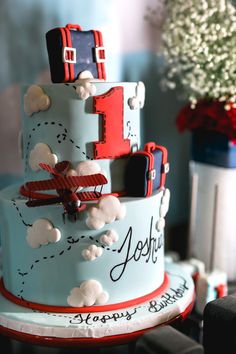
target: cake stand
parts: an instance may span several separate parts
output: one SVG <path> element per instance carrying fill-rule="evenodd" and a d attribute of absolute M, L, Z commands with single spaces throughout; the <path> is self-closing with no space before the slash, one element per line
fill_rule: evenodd
<path fill-rule="evenodd" d="M 165 268 L 168 279 L 168 283 L 165 289 L 155 297 L 150 300 L 137 305 L 113 311 L 85 313 L 54 313 L 37 311 L 15 304 L 0 294 L 0 333 L 17 340 L 42 345 L 60 347 L 100 347 L 108 345 L 119 345 L 134 341 L 142 334 L 146 331 L 158 326 L 168 324 L 179 319 L 183 319 L 191 312 L 195 298 L 194 285 L 191 276 L 178 265 L 174 263 L 166 263 Z"/>

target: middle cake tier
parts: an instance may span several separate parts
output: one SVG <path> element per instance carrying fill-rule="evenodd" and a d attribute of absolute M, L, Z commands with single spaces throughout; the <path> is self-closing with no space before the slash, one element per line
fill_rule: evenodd
<path fill-rule="evenodd" d="M 47 179 L 49 174 L 39 168 L 39 163 L 44 162 L 54 167 L 56 163 L 66 160 L 70 162 L 72 170 L 79 171 L 84 168 L 79 165 L 82 161 L 90 161 L 95 160 L 101 170 L 107 177 L 108 183 L 104 188 L 105 193 L 124 191 L 124 177 L 127 158 L 133 150 L 139 149 L 140 143 L 140 108 L 144 103 L 144 86 L 141 82 L 137 83 L 113 83 L 93 81 L 79 80 L 73 84 L 57 84 L 24 86 L 22 94 L 23 103 L 22 117 L 23 121 L 22 140 L 22 145 L 25 174 L 25 181 Z"/>

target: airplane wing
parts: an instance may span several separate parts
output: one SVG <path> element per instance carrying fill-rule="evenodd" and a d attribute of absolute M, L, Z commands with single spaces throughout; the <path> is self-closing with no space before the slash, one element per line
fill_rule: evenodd
<path fill-rule="evenodd" d="M 52 179 L 37 181 L 27 182 L 26 184 L 26 188 L 30 191 L 50 190 L 54 189 L 58 190 L 63 189 L 69 189 L 77 187 L 82 187 L 95 186 L 102 185 L 107 183 L 107 181 L 106 177 L 102 174 L 99 173 L 97 174 L 82 176 L 68 176 L 58 177 L 54 179 Z"/>
<path fill-rule="evenodd" d="M 57 198 L 53 198 L 37 200 L 36 199 L 27 201 L 26 204 L 29 207 L 34 207 L 41 206 L 50 205 L 62 202 L 62 199 L 59 197 L 55 197 Z"/>

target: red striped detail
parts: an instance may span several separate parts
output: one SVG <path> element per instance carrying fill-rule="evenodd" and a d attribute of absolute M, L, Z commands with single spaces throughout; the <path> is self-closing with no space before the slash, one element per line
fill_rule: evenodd
<path fill-rule="evenodd" d="M 104 63 L 100 63 L 101 73 L 101 78 L 105 80 L 106 80 L 105 64 Z M 97 31 L 97 33 L 99 40 L 99 44 L 102 48 L 103 46 L 103 40 L 102 33 L 99 31 Z M 104 55 L 106 55 L 105 53 Z"/>
<path fill-rule="evenodd" d="M 103 42 L 102 35 L 100 31 L 92 30 L 94 36 L 95 46 L 96 47 L 103 47 Z M 106 80 L 105 66 L 104 63 L 98 63 L 97 61 L 96 65 L 97 63 L 98 78 Z"/>
<path fill-rule="evenodd" d="M 148 168 L 148 172 L 152 171 L 154 168 L 154 156 L 152 152 L 156 147 L 156 144 L 152 142 L 148 143 L 146 143 L 144 149 L 144 154 L 148 156 L 149 166 Z M 147 183 L 147 196 L 148 196 L 152 195 L 153 183 L 152 179 L 148 178 Z"/>
<path fill-rule="evenodd" d="M 162 151 L 162 167 L 166 165 L 165 164 L 169 161 L 167 160 L 168 158 L 168 153 L 167 149 L 163 146 L 158 145 L 157 147 Z M 161 187 L 165 186 L 166 178 L 166 173 L 163 171 L 161 171 L 160 187 Z"/>
<path fill-rule="evenodd" d="M 126 193 L 124 192 L 117 192 L 101 194 L 100 192 L 96 192 L 88 191 L 86 192 L 81 192 L 77 193 L 78 196 L 81 201 L 85 201 L 96 200 L 100 198 L 101 196 L 105 197 L 106 196 L 112 195 L 116 197 L 122 197 L 126 196 Z M 25 185 L 22 185 L 19 191 L 22 196 L 33 199 L 37 199 L 41 200 L 48 199 L 55 197 L 57 196 L 54 194 L 38 193 L 34 191 L 30 191 L 27 189 L 26 189 Z"/>
<path fill-rule="evenodd" d="M 76 187 L 82 187 L 95 186 L 102 185 L 107 183 L 107 180 L 105 176 L 99 173 L 98 174 L 82 176 L 64 176 L 53 179 L 38 181 L 27 182 L 26 184 L 26 188 L 30 191 L 36 191 L 58 189 L 70 189 Z"/>
<path fill-rule="evenodd" d="M 73 82 L 75 79 L 74 68 L 74 64 L 72 63 L 68 63 L 69 73 L 69 81 Z M 65 30 L 67 41 L 67 46 L 70 48 L 72 48 L 72 42 L 71 38 L 70 29 L 66 27 L 65 26 Z M 70 61 L 72 59 L 71 54 L 71 52 L 68 52 L 69 58 Z"/>
<path fill-rule="evenodd" d="M 88 192 L 81 192 L 76 195 L 78 195 L 80 200 L 83 201 L 87 201 L 96 200 L 100 198 L 102 196 L 100 192 L 86 191 Z"/>
<path fill-rule="evenodd" d="M 46 199 L 51 198 L 56 196 L 55 194 L 53 195 L 54 194 L 39 193 L 28 190 L 25 185 L 23 185 L 21 186 L 19 191 L 21 195 L 28 198 L 37 199 Z"/>
<path fill-rule="evenodd" d="M 39 163 L 39 166 L 44 170 L 54 175 L 61 175 L 57 172 L 59 171 L 57 171 L 49 165 L 44 163 Z"/>
<path fill-rule="evenodd" d="M 91 186 L 95 186 L 107 184 L 107 182 L 108 182 L 106 178 L 103 174 L 99 173 L 96 174 L 83 176 L 70 176 L 69 178 L 73 178 L 75 177 L 75 181 L 78 177 L 78 183 L 81 183 L 78 185 L 82 187 Z M 82 182 L 79 182 L 80 181 Z"/>
<path fill-rule="evenodd" d="M 69 74 L 69 70 L 68 63 L 64 62 L 64 82 L 68 82 L 70 78 Z M 67 43 L 66 37 L 66 33 L 64 29 L 65 28 L 59 28 L 59 29 L 61 33 L 62 43 L 62 47 L 64 47 L 68 46 Z"/>
<path fill-rule="evenodd" d="M 58 306 L 46 305 L 28 301 L 20 299 L 7 290 L 4 285 L 3 278 L 1 278 L 0 285 L 0 292 L 9 300 L 17 304 L 31 309 L 45 312 L 68 313 L 81 313 L 100 312 L 111 311 L 130 307 L 135 306 L 141 303 L 144 303 L 150 300 L 163 293 L 167 288 L 169 283 L 169 279 L 166 273 L 164 275 L 164 280 L 161 286 L 152 292 L 146 295 L 130 300 L 118 303 L 107 305 L 99 306 L 99 305 L 83 307 L 70 307 Z"/>
<path fill-rule="evenodd" d="M 97 33 L 97 31 L 93 30 L 92 30 L 94 37 L 95 47 L 99 46 L 98 38 Z M 103 78 L 100 76 L 102 75 L 101 72 L 100 66 L 98 62 L 96 63 L 97 67 L 98 77 L 99 79 Z"/>

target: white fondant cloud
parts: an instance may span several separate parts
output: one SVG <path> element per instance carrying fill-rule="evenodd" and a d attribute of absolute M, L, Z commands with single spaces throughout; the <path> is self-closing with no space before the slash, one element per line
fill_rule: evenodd
<path fill-rule="evenodd" d="M 88 249 L 84 249 L 82 252 L 82 255 L 84 259 L 88 261 L 92 261 L 101 256 L 103 252 L 103 250 L 102 248 L 95 245 L 91 245 L 86 248 Z"/>
<path fill-rule="evenodd" d="M 88 71 L 85 71 L 81 73 L 80 74 L 75 82 L 76 87 L 76 91 L 78 95 L 81 100 L 86 100 L 88 97 L 93 96 L 96 94 L 96 86 L 92 83 L 93 79 L 93 75 Z"/>
<path fill-rule="evenodd" d="M 157 231 L 163 231 L 165 227 L 165 219 L 162 217 L 157 221 L 156 226 Z"/>
<path fill-rule="evenodd" d="M 92 74 L 89 70 L 84 70 L 86 71 L 82 71 L 78 76 L 78 80 L 83 79 L 92 79 L 94 78 Z"/>
<path fill-rule="evenodd" d="M 113 230 L 108 230 L 106 234 L 103 234 L 100 238 L 100 242 L 107 246 L 111 246 L 114 243 L 118 241 L 119 237 L 118 233 L 115 230 L 111 229 Z"/>
<path fill-rule="evenodd" d="M 169 209 L 170 195 L 170 190 L 167 188 L 166 188 L 163 195 L 161 202 L 160 211 L 160 215 L 161 217 L 165 217 Z"/>
<path fill-rule="evenodd" d="M 37 248 L 41 246 L 42 245 L 46 245 L 49 243 L 54 243 L 58 242 L 61 238 L 61 233 L 59 229 L 53 227 L 52 223 L 49 220 L 45 219 L 39 219 L 34 222 L 32 226 L 27 228 L 27 235 L 26 239 L 29 245 L 33 248 Z"/>
<path fill-rule="evenodd" d="M 48 145 L 47 145 L 43 143 L 37 143 L 33 149 L 34 150 L 31 150 L 29 158 L 29 164 L 31 168 L 35 171 L 41 170 L 40 169 L 39 163 L 45 163 L 51 166 L 51 167 L 55 167 L 55 165 L 58 161 L 58 159 L 56 155 L 51 152 L 51 150 Z"/>
<path fill-rule="evenodd" d="M 161 203 L 159 211 L 159 217 L 160 217 L 156 224 L 156 230 L 159 231 L 163 231 L 165 227 L 165 217 L 167 213 L 169 208 L 170 194 L 170 190 L 166 188 L 164 191 L 161 201 Z"/>
<path fill-rule="evenodd" d="M 37 85 L 33 85 L 28 88 L 28 89 L 24 97 L 24 110 L 27 115 L 30 116 L 37 112 L 46 110 L 49 108 L 50 104 L 50 100 L 49 96 L 45 94 L 41 87 Z"/>
<path fill-rule="evenodd" d="M 144 107 L 145 97 L 145 86 L 143 82 L 139 81 L 136 87 L 136 95 L 133 97 L 129 98 L 128 103 L 130 107 L 130 109 L 137 109 L 142 108 Z"/>
<path fill-rule="evenodd" d="M 67 299 L 67 302 L 70 306 L 75 307 L 89 306 L 96 305 L 101 305 L 106 304 L 109 298 L 109 294 L 105 291 L 103 290 L 102 286 L 98 281 L 94 280 L 87 280 L 89 281 L 85 281 L 79 286 L 81 287 L 76 287 L 71 290 L 70 294 Z"/>
<path fill-rule="evenodd" d="M 102 173 L 101 167 L 100 166 L 97 162 L 93 161 L 83 161 L 79 163 L 76 168 L 76 171 L 79 176 L 90 175 L 98 173 Z"/>
<path fill-rule="evenodd" d="M 120 203 L 119 199 L 114 196 L 111 195 L 100 198 L 97 204 L 89 209 L 88 212 L 88 217 L 86 221 L 87 226 L 92 229 L 96 229 L 97 230 L 102 228 L 106 224 L 108 224 L 120 219 L 124 218 L 124 217 L 126 213 L 126 207 L 125 205 Z"/>
<path fill-rule="evenodd" d="M 89 79 L 90 82 L 98 82 L 105 81 L 104 79 L 100 79 L 94 78 L 92 74 L 89 70 L 84 70 L 86 71 L 83 71 L 78 75 L 77 80 L 78 82 L 78 80 Z"/>

